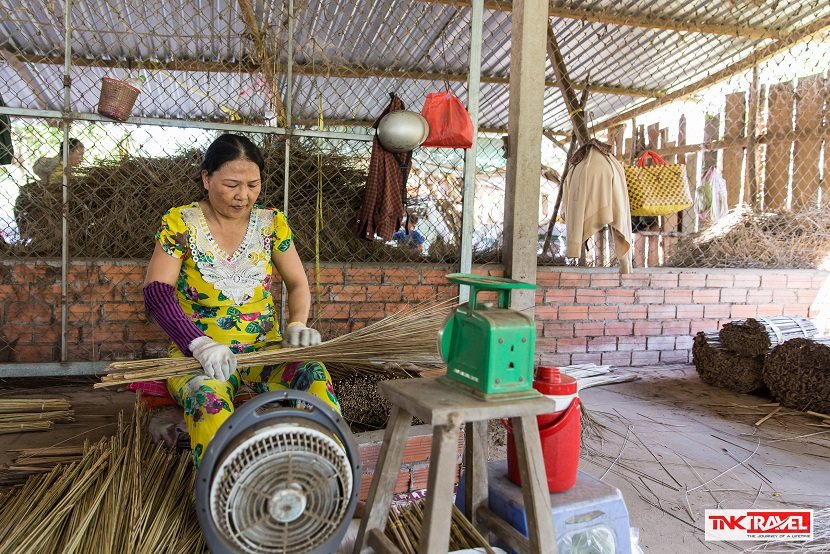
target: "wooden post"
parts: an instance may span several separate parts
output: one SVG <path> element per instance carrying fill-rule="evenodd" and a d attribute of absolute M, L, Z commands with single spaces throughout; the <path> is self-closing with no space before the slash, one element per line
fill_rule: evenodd
<path fill-rule="evenodd" d="M 789 173 L 791 157 L 791 141 L 768 143 L 766 156 L 764 194 L 764 210 L 776 212 L 786 209 L 789 184 Z M 775 133 L 790 134 L 793 129 L 792 124 L 794 101 L 794 89 L 791 82 L 783 82 L 770 86 L 769 93 L 769 110 L 767 132 L 771 134 Z"/>
<path fill-rule="evenodd" d="M 760 200 L 759 196 L 757 158 L 758 153 L 756 144 L 757 128 L 759 116 L 760 92 L 759 81 L 760 81 L 758 65 L 754 65 L 753 70 L 749 93 L 748 121 L 747 121 L 746 178 L 745 201 L 754 208 L 758 209 L 760 205 Z"/>
<path fill-rule="evenodd" d="M 580 145 L 585 144 L 591 139 L 585 119 L 585 110 L 578 100 L 572 83 L 569 76 L 565 62 L 556 40 L 552 22 L 547 28 L 547 53 L 556 77 L 557 83 L 569 113 L 573 128 Z"/>
<path fill-rule="evenodd" d="M 707 114 L 705 117 L 704 130 L 704 142 L 717 141 L 719 138 L 720 116 L 719 114 L 711 115 Z M 717 159 L 718 155 L 717 151 L 708 151 L 708 150 L 703 153 L 703 169 L 704 173 L 709 167 L 717 167 Z"/>
<path fill-rule="evenodd" d="M 821 178 L 820 169 L 820 158 L 822 146 L 821 138 L 806 137 L 795 140 L 793 163 L 792 209 L 812 208 L 818 206 L 818 192 Z M 796 92 L 796 114 L 795 131 L 797 136 L 813 132 L 819 129 L 824 116 L 825 86 L 824 78 L 820 75 L 813 75 L 799 80 Z"/>
<path fill-rule="evenodd" d="M 511 47 L 508 126 L 510 139 L 510 154 L 508 160 L 505 206 L 504 254 L 506 272 L 511 278 L 535 284 L 536 276 L 538 239 L 538 209 L 540 190 L 539 170 L 541 163 L 542 116 L 544 108 L 545 49 L 548 24 L 546 0 L 516 0 L 513 4 L 511 35 Z M 532 317 L 535 300 L 535 291 L 513 291 L 511 306 Z"/>
<path fill-rule="evenodd" d="M 729 208 L 733 208 L 739 203 L 741 196 L 743 168 L 743 148 L 737 147 L 724 148 L 723 155 L 723 167 L 722 174 L 726 183 L 727 191 L 727 204 Z M 744 136 L 746 123 L 746 94 L 741 91 L 726 95 L 724 115 L 725 119 L 724 140 L 735 139 Z"/>

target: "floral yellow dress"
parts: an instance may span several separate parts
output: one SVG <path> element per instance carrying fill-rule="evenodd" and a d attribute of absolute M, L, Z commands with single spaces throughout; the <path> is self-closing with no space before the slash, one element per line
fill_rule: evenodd
<path fill-rule="evenodd" d="M 237 251 L 231 254 L 225 253 L 211 235 L 204 215 L 198 203 L 172 208 L 164 215 L 156 238 L 166 253 L 183 261 L 176 287 L 178 303 L 197 327 L 214 340 L 227 345 L 235 353 L 253 352 L 282 339 L 275 318 L 276 310 L 271 292 L 272 256 L 289 248 L 293 236 L 284 214 L 278 210 L 256 207 L 252 210 L 246 235 Z M 224 383 L 200 373 L 168 379 L 167 386 L 170 393 L 183 408 L 195 462 L 199 464 L 205 448 L 221 425 L 233 412 L 233 400 L 242 382 L 258 393 L 289 388 L 303 390 L 315 395 L 339 412 L 340 408 L 327 370 L 321 362 L 306 361 L 239 369 Z M 174 344 L 170 344 L 169 355 L 175 357 L 184 356 Z"/>

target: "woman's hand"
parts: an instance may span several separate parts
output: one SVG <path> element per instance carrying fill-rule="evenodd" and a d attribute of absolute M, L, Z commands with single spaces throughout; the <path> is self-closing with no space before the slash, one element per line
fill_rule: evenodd
<path fill-rule="evenodd" d="M 301 322 L 290 322 L 286 328 L 283 336 L 288 346 L 309 346 L 316 345 L 321 343 L 321 335 L 317 330 L 308 327 Z"/>
<path fill-rule="evenodd" d="M 236 372 L 237 364 L 236 358 L 227 346 L 221 344 L 206 336 L 195 338 L 190 344 L 189 349 L 193 356 L 201 365 L 206 375 L 212 379 L 216 379 L 222 382 L 227 381 L 232 373 Z"/>

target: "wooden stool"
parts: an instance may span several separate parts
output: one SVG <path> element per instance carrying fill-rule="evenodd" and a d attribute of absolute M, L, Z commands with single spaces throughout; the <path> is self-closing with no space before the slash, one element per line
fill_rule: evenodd
<path fill-rule="evenodd" d="M 547 482 L 536 415 L 551 412 L 551 402 L 544 397 L 505 401 L 485 401 L 433 379 L 417 378 L 386 381 L 379 384 L 380 392 L 393 406 L 354 550 L 355 554 L 370 546 L 378 553 L 400 553 L 384 533 L 395 485 L 401 465 L 408 429 L 414 416 L 433 426 L 433 435 L 423 527 L 418 552 L 422 554 L 446 553 L 449 543 L 459 428 L 465 422 L 465 488 L 467 517 L 480 531 L 496 533 L 515 551 L 543 554 L 557 554 Z M 488 483 L 487 470 L 488 420 L 510 418 L 516 444 L 529 536 L 529 540 L 488 508 Z"/>

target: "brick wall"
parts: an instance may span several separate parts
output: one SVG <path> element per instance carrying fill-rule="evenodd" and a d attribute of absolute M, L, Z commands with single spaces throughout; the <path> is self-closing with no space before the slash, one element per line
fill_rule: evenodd
<path fill-rule="evenodd" d="M 538 332 L 537 353 L 547 362 L 561 365 L 590 362 L 624 366 L 689 361 L 693 333 L 716 329 L 729 319 L 769 315 L 804 315 L 816 318 L 822 315 L 820 301 L 828 295 L 819 293 L 829 273 L 809 270 L 641 269 L 623 277 L 612 269 L 539 268 L 536 315 Z M 155 324 L 146 321 L 141 290 L 145 264 L 125 261 L 76 261 L 71 264 L 68 285 L 68 345 L 70 361 L 157 356 L 165 352 L 167 340 Z M 355 264 L 347 267 L 326 265 L 320 269 L 322 311 L 320 329 L 327 337 L 350 331 L 397 311 L 407 303 L 453 297 L 457 290 L 444 279 L 453 267 L 413 264 Z M 45 362 L 58 360 L 60 340 L 60 263 L 0 262 L 0 328 L 7 340 L 19 339 L 11 359 L 15 362 Z M 502 267 L 491 266 L 476 268 L 479 273 L 503 275 Z M 314 282 L 313 270 L 309 268 L 309 279 Z"/>

